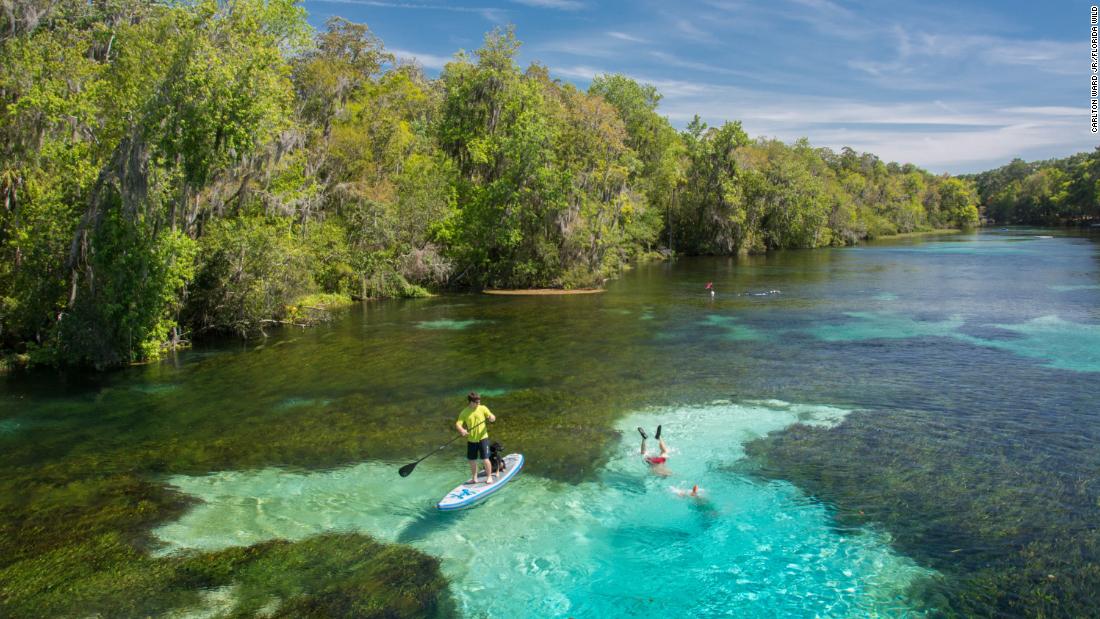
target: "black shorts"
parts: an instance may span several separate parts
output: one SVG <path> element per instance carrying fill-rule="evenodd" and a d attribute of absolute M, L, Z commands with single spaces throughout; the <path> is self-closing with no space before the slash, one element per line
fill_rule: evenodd
<path fill-rule="evenodd" d="M 488 459 L 490 452 L 490 442 L 488 438 L 485 438 L 478 442 L 467 442 L 467 459 L 471 461 Z"/>

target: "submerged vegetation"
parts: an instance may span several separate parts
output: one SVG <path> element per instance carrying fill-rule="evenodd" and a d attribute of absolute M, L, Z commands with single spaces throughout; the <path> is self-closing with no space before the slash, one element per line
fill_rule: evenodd
<path fill-rule="evenodd" d="M 844 425 L 829 430 L 799 425 L 746 446 L 761 474 L 790 481 L 838 507 L 836 517 L 839 527 L 855 528 L 876 522 L 890 532 L 898 551 L 946 575 L 942 583 L 911 592 L 914 598 L 953 617 L 994 616 L 1028 617 L 1089 616 L 1096 612 L 1096 584 L 1100 578 L 1100 535 L 1093 524 L 1099 495 L 1092 482 L 1098 461 L 1085 436 L 1081 446 L 1044 444 L 1048 424 L 1033 426 L 1041 411 L 1031 411 L 1022 424 L 1015 415 L 983 407 L 973 411 L 954 410 L 952 415 L 886 410 L 853 414 Z M 1091 416 L 1075 410 L 1068 418 L 1080 423 L 1075 428 L 1091 427 Z M 996 445 L 1019 445 L 1008 456 Z"/>
<path fill-rule="evenodd" d="M 452 437 L 453 417 L 469 390 L 480 390 L 499 419 L 490 436 L 529 458 L 521 481 L 485 511 L 509 519 L 509 505 L 530 507 L 528 491 L 549 487 L 560 499 L 577 483 L 601 478 L 621 456 L 634 461 L 637 438 L 623 411 L 647 411 L 647 428 L 662 422 L 676 458 L 710 470 L 711 461 L 690 447 L 695 440 L 723 456 L 737 445 L 664 416 L 664 403 L 734 401 L 828 402 L 851 412 L 831 430 L 795 426 L 748 447 L 753 460 L 728 463 L 733 485 L 753 485 L 744 468 L 760 462 L 766 475 L 795 482 L 825 503 L 842 532 L 885 529 L 898 551 L 946 577 L 897 601 L 898 607 L 946 609 L 960 616 L 1089 614 L 1097 583 L 1094 535 L 1096 438 L 1091 369 L 1079 357 L 1094 338 L 1079 319 L 1023 323 L 1024 333 L 1004 331 L 1003 298 L 1028 304 L 1024 311 L 1057 311 L 1093 297 L 1094 253 L 1088 244 L 1031 238 L 1004 242 L 1038 249 L 1066 265 L 1065 292 L 1051 293 L 1045 280 L 1029 278 L 1013 290 L 1008 284 L 1036 254 L 989 252 L 989 235 L 921 244 L 936 251 L 964 242 L 980 254 L 901 252 L 916 245 L 875 247 L 643 265 L 603 295 L 502 298 L 484 295 L 375 303 L 322 329 L 281 332 L 248 347 L 203 344 L 168 363 L 149 364 L 111 373 L 30 373 L 6 381 L 0 404 L 0 616 L 145 616 L 219 606 L 211 615 L 252 616 L 257 609 L 301 617 L 305 603 L 332 610 L 385 582 L 406 616 L 448 611 L 448 593 L 424 555 L 345 536 L 160 557 L 157 530 L 180 521 L 191 505 L 169 485 L 176 476 L 248 477 L 259 471 L 264 483 L 243 486 L 242 497 L 217 525 L 233 532 L 236 513 L 260 523 L 277 513 L 259 499 L 273 494 L 296 502 L 295 480 L 314 473 L 342 480 L 322 510 L 340 516 L 308 530 L 328 532 L 350 521 L 389 540 L 419 545 L 428 536 L 450 541 L 475 521 L 431 518 L 432 503 L 465 473 L 459 443 L 429 460 L 447 480 L 406 502 L 390 496 L 400 532 L 360 517 L 344 490 L 371 501 L 340 469 L 365 462 L 373 485 L 399 481 L 395 470 Z M 612 475 L 613 489 L 593 488 L 594 496 L 624 496 L 643 509 L 632 480 Z M 735 527 L 762 515 L 757 506 L 747 503 L 712 517 Z M 715 561 L 775 561 L 778 576 L 795 556 L 752 551 Z M 943 288 L 942 265 L 988 264 Z M 547 501 L 540 508 L 590 515 L 600 504 Z M 722 295 L 711 304 L 696 282 L 717 279 Z M 360 552 L 395 570 L 373 573 L 355 558 Z M 442 568 L 460 584 L 469 565 L 461 559 Z M 507 548 L 506 558 L 537 556 L 525 542 Z M 199 550 L 216 537 L 200 527 L 189 537 Z M 761 297 L 735 293 L 762 289 L 763 281 L 785 292 Z M 1032 341 L 1053 341 L 1040 358 L 1027 355 Z M 986 312 L 954 318 L 976 299 Z M 316 611 L 325 615 L 362 616 L 354 609 Z M 1058 359 L 1076 362 L 1072 372 L 1051 362 Z M 881 566 L 867 565 L 868 572 L 887 578 Z M 297 531 L 294 518 L 275 530 Z M 466 591 L 454 588 L 459 609 Z M 1058 347 L 1069 338 L 1083 347 Z"/>
<path fill-rule="evenodd" d="M 379 366 L 424 366 L 423 351 L 409 349 L 404 355 L 383 355 L 348 364 L 346 358 L 283 376 L 280 360 L 289 347 L 276 346 L 256 352 L 251 364 L 235 357 L 194 365 L 186 373 L 206 386 L 199 389 L 158 382 L 97 388 L 69 402 L 51 402 L 36 410 L 36 423 L 13 425 L 0 456 L 0 615 L 7 617 L 74 616 L 143 617 L 217 606 L 208 616 L 343 617 L 433 617 L 453 614 L 450 594 L 438 560 L 406 546 L 380 544 L 363 535 L 335 534 L 182 555 L 156 556 L 157 542 L 149 536 L 153 527 L 179 517 L 191 504 L 165 483 L 165 476 L 290 464 L 307 469 L 324 469 L 367 459 L 393 461 L 431 450 L 449 427 L 456 397 L 452 392 L 389 401 L 358 392 L 286 401 L 262 385 L 261 376 L 280 375 L 279 384 L 306 392 L 338 376 L 344 384 L 366 367 L 379 384 L 369 383 L 374 394 L 390 378 Z M 494 406 L 510 412 L 505 436 L 534 459 L 525 472 L 570 482 L 590 477 L 607 456 L 603 448 L 618 435 L 591 417 L 609 418 L 614 399 L 608 392 L 571 397 L 543 388 L 521 390 L 496 398 Z M 572 455 L 563 458 L 559 436 L 564 431 L 578 438 Z M 436 352 L 440 364 L 459 365 L 465 351 Z M 48 396 L 32 388 L 29 396 L 46 403 Z M 232 422 L 226 423 L 226 405 L 234 400 Z M 629 382 L 643 391 L 640 372 Z M 134 370 L 157 374 L 157 365 Z"/>
<path fill-rule="evenodd" d="M 366 26 L 334 18 L 323 33 L 310 32 L 303 9 L 291 0 L 59 2 L 12 2 L 0 19 L 0 372 L 11 362 L 108 367 L 154 358 L 205 333 L 257 334 L 270 325 L 311 323 L 359 298 L 428 296 L 432 290 L 460 288 L 593 288 L 634 260 L 673 253 L 725 255 L 850 244 L 869 238 L 977 223 L 979 198 L 990 218 L 1002 223 L 1050 223 L 1097 218 L 1100 151 L 1040 165 L 1019 162 L 969 179 L 938 176 L 868 154 L 750 137 L 736 121 L 712 128 L 697 118 L 681 132 L 659 113 L 660 92 L 621 75 L 598 75 L 586 92 L 556 79 L 541 65 L 520 68 L 513 31 L 490 32 L 481 50 L 457 54 L 435 79 L 391 56 Z M 0 614 L 7 616 L 137 616 L 217 606 L 224 615 L 426 617 L 451 612 L 437 559 L 347 533 L 170 557 L 155 557 L 148 530 L 185 510 L 185 500 L 156 480 L 159 475 L 288 463 L 313 468 L 424 451 L 446 426 L 436 416 L 462 385 L 441 385 L 446 397 L 425 389 L 398 403 L 376 403 L 363 393 L 390 393 L 392 385 L 289 402 L 263 400 L 227 429 L 222 409 L 250 379 L 215 363 L 209 383 L 234 395 L 202 393 L 171 408 L 146 393 L 103 390 L 90 405 L 52 411 L 67 431 L 7 420 L 0 483 Z M 789 479 L 840 506 L 840 524 L 883 523 L 906 553 L 959 579 L 928 605 L 977 614 L 992 608 L 1008 614 L 1090 614 L 1100 547 L 1094 528 L 1096 455 L 1083 449 L 1073 468 L 1056 473 L 1039 445 L 1032 461 L 978 459 L 971 448 L 983 428 L 1003 429 L 992 414 L 926 438 L 904 415 L 854 419 L 831 430 L 798 427 L 749 447 L 766 473 Z M 574 483 L 600 466 L 616 433 L 605 420 L 623 408 L 644 406 L 680 378 L 654 381 L 655 367 L 675 354 L 619 359 L 596 320 L 569 345 L 608 375 L 578 363 L 558 384 L 514 388 L 500 398 L 517 413 L 508 438 L 524 446 L 533 474 Z M 527 371 L 544 381 L 561 359 L 456 359 L 456 346 L 402 361 L 427 376 L 430 361 L 477 367 L 486 381 Z M 755 327 L 717 314 L 699 322 L 731 346 L 761 338 Z M 300 363 L 280 378 L 306 392 L 341 365 Z M 415 333 L 460 332 L 483 323 L 446 317 L 421 321 Z M 851 468 L 853 446 L 892 454 L 874 473 Z M 356 360 L 354 384 L 370 383 L 372 363 L 398 363 L 379 355 Z M 543 347 L 541 325 L 529 324 L 510 346 Z M 1058 519 L 1045 516 L 1027 500 L 1052 495 Z M 1004 431 L 1028 445 L 1035 428 L 1023 422 Z M 1081 429 L 1096 426 L 1088 415 L 1078 415 Z M 882 423 L 904 428 L 882 437 Z M 924 429 L 946 421 L 919 418 Z M 774 363 L 762 352 L 752 363 Z"/>
<path fill-rule="evenodd" d="M 511 30 L 491 32 L 477 52 L 459 52 L 434 80 L 413 64 L 398 63 L 366 26 L 332 18 L 323 32 L 313 34 L 294 0 L 173 3 L 126 0 L 106 4 L 66 1 L 17 3 L 0 18 L 0 195 L 0 346 L 25 362 L 114 366 L 155 357 L 207 332 L 259 333 L 268 323 L 298 322 L 302 295 L 336 295 L 345 299 L 421 296 L 440 288 L 582 288 L 596 286 L 634 259 L 677 253 L 728 254 L 855 243 L 861 239 L 939 227 L 964 227 L 977 222 L 976 195 L 968 182 L 880 160 L 874 155 L 749 138 L 736 121 L 711 128 L 698 119 L 679 132 L 659 112 L 660 93 L 621 75 L 598 75 L 585 92 L 553 78 L 545 66 L 517 66 L 518 41 Z"/>
<path fill-rule="evenodd" d="M 198 613 L 202 616 L 316 618 L 347 617 L 383 618 L 447 616 L 450 606 L 445 581 L 440 574 L 438 560 L 407 547 L 380 544 L 358 534 L 325 534 L 294 543 L 278 540 L 213 552 L 154 558 L 134 547 L 116 533 L 108 533 L 71 545 L 1 568 L 0 575 L 6 583 L 0 605 L 6 617 L 81 616 L 142 617 L 173 611 Z"/>

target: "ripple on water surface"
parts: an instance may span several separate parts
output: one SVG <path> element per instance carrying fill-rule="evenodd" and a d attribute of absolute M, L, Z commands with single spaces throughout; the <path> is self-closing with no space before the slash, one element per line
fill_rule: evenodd
<path fill-rule="evenodd" d="M 272 468 L 255 471 L 229 471 L 201 477 L 175 476 L 168 481 L 203 502 L 179 520 L 154 531 L 170 551 L 189 548 L 213 549 L 277 538 L 299 539 L 329 530 L 363 531 L 384 540 L 408 543 L 443 558 L 443 567 L 466 617 L 636 616 L 915 616 L 903 601 L 907 587 L 931 573 L 892 552 L 887 538 L 878 533 L 838 534 L 825 508 L 786 483 L 758 483 L 729 471 L 729 466 L 744 456 L 743 443 L 796 422 L 829 425 L 842 420 L 845 410 L 824 406 L 795 405 L 775 400 L 646 411 L 632 414 L 617 424 L 625 437 L 596 481 L 572 485 L 521 475 L 509 488 L 477 507 L 458 513 L 437 513 L 432 504 L 461 478 L 465 466 L 457 449 L 420 466 L 410 478 L 399 478 L 392 464 L 369 462 L 337 470 L 297 473 Z M 637 425 L 653 430 L 660 423 L 671 450 L 669 477 L 656 477 L 640 459 Z M 676 492 L 697 483 L 703 490 L 703 499 L 684 498 Z"/>

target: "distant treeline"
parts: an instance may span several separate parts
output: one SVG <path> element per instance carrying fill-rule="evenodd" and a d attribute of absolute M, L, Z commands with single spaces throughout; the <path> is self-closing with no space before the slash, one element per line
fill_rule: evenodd
<path fill-rule="evenodd" d="M 332 18 L 323 33 L 311 32 L 303 9 L 291 0 L 248 0 L 187 2 L 39 0 L 12 4 L 0 19 L 0 346 L 25 361 L 110 366 L 153 357 L 197 334 L 212 331 L 254 333 L 269 323 L 303 320 L 317 308 L 356 298 L 422 295 L 435 288 L 596 286 L 631 260 L 672 253 L 723 254 L 848 244 L 867 238 L 939 227 L 965 227 L 978 222 L 977 195 L 971 182 L 882 161 L 873 155 L 750 138 L 736 121 L 710 128 L 697 118 L 680 132 L 658 113 L 659 92 L 621 75 L 599 75 L 586 92 L 551 77 L 547 68 L 535 63 L 523 71 L 514 61 L 519 44 L 511 30 L 489 33 L 481 50 L 459 54 L 432 80 L 416 64 L 398 63 L 366 26 Z"/>
<path fill-rule="evenodd" d="M 1065 158 L 1027 163 L 1017 158 L 1005 166 L 966 177 L 975 182 L 979 194 L 984 216 L 988 221 L 1001 224 L 1062 225 L 1092 221 L 1100 223 L 1100 146 L 1091 153 L 1079 153 Z"/>

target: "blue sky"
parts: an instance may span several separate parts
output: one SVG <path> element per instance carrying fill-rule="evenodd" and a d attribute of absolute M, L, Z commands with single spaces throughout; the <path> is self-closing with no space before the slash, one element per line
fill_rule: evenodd
<path fill-rule="evenodd" d="M 311 22 L 318 28 L 332 14 L 367 24 L 397 56 L 415 58 L 434 76 L 457 50 L 479 48 L 485 32 L 499 25 L 514 24 L 522 42 L 520 64 L 536 61 L 549 66 L 553 75 L 585 88 L 594 74 L 618 72 L 657 86 L 664 96 L 659 111 L 681 128 L 697 113 L 710 124 L 739 119 L 750 134 L 791 141 L 805 135 L 815 145 L 871 151 L 886 160 L 914 163 L 934 172 L 964 173 L 992 168 L 1019 156 L 1029 160 L 1068 155 L 1100 145 L 1098 136 L 1089 132 L 1089 2 L 1074 0 L 1017 2 L 813 0 L 712 0 L 609 2 L 590 0 L 305 0 Z"/>

